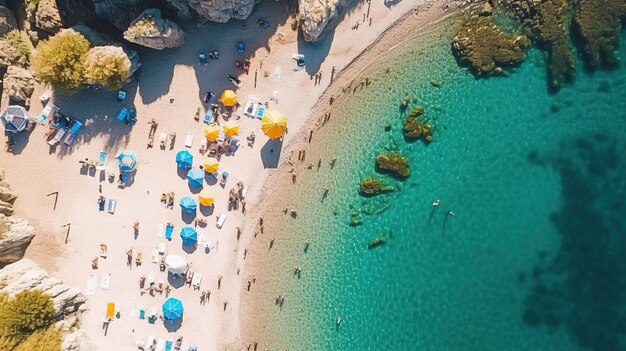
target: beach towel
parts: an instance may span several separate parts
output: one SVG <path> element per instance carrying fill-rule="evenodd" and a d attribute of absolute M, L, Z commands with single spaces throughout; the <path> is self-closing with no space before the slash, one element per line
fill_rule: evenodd
<path fill-rule="evenodd" d="M 210 123 L 213 117 L 213 110 L 209 109 L 211 110 L 206 111 L 205 115 L 204 116 L 204 122 L 206 123 Z"/>
<path fill-rule="evenodd" d="M 108 290 L 110 287 L 111 279 L 111 275 L 109 272 L 109 274 L 103 277 L 101 281 L 101 285 L 100 286 L 102 290 Z"/>
<path fill-rule="evenodd" d="M 139 307 L 139 319 L 145 319 L 145 309 L 143 307 Z"/>
<path fill-rule="evenodd" d="M 111 214 L 114 214 L 116 206 L 116 200 L 113 199 L 109 199 L 107 211 Z"/>
<path fill-rule="evenodd" d="M 227 215 L 226 213 L 221 213 L 218 218 L 216 224 L 217 228 L 221 229 L 223 226 L 225 222 Z"/>
<path fill-rule="evenodd" d="M 173 346 L 173 341 L 169 339 L 167 339 L 165 343 L 165 351 L 171 351 Z"/>
<path fill-rule="evenodd" d="M 158 249 L 152 249 L 151 254 L 151 261 L 154 263 L 158 263 L 159 261 L 159 254 Z"/>
<path fill-rule="evenodd" d="M 193 276 L 191 285 L 192 284 L 195 288 L 199 288 L 202 280 L 202 275 L 199 273 L 195 273 Z"/>
<path fill-rule="evenodd" d="M 157 222 L 156 227 L 155 235 L 159 237 L 163 237 L 164 233 L 164 227 L 162 223 L 158 223 Z"/>
<path fill-rule="evenodd" d="M 191 148 L 194 140 L 194 135 L 192 134 L 187 134 L 185 141 L 185 146 L 189 148 Z"/>
<path fill-rule="evenodd" d="M 107 154 L 105 151 L 100 151 L 99 156 L 98 163 L 96 169 L 99 170 L 104 170 L 106 162 Z"/>
<path fill-rule="evenodd" d="M 255 114 L 256 118 L 261 119 L 263 118 L 266 108 L 264 105 L 258 104 L 258 107 Z"/>
<path fill-rule="evenodd" d="M 166 243 L 164 242 L 160 242 L 158 246 L 158 251 L 159 255 L 165 255 L 166 253 Z"/>
<path fill-rule="evenodd" d="M 137 317 L 138 315 L 138 309 L 136 304 L 134 303 L 133 303 L 129 312 L 129 315 L 132 317 Z"/>
<path fill-rule="evenodd" d="M 170 224 L 169 223 L 166 227 L 165 234 L 165 238 L 169 240 L 171 240 L 173 232 L 173 230 L 174 226 Z"/>
<path fill-rule="evenodd" d="M 87 285 L 85 293 L 86 296 L 93 296 L 95 293 L 97 286 L 97 277 L 95 274 L 91 274 L 87 279 Z"/>
<path fill-rule="evenodd" d="M 163 339 L 158 339 L 155 349 L 155 351 L 164 351 L 165 345 L 165 340 Z"/>

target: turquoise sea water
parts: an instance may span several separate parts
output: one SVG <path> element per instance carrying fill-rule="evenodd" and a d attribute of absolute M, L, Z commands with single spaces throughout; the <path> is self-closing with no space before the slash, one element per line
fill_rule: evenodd
<path fill-rule="evenodd" d="M 293 206 L 299 210 L 298 219 L 278 218 L 290 243 L 277 246 L 285 298 L 284 308 L 268 307 L 264 323 L 266 332 L 272 335 L 271 349 L 316 350 L 626 350 L 626 343 L 626 164 L 626 67 L 588 74 L 579 62 L 577 82 L 554 95 L 547 94 L 545 63 L 541 51 L 531 50 L 527 61 L 507 78 L 476 79 L 457 64 L 448 45 L 455 24 L 450 20 L 429 27 L 373 64 L 362 76 L 371 78 L 372 85 L 348 94 L 335 101 L 331 121 L 315 138 L 317 151 L 309 152 L 305 163 L 323 161 L 321 169 L 301 170 L 295 187 L 289 190 Z M 410 160 L 412 176 L 401 182 L 381 176 L 399 188 L 395 193 L 368 198 L 357 195 L 359 180 L 374 173 L 374 156 L 387 149 L 398 150 Z M 413 96 L 435 126 L 434 141 L 429 145 L 403 140 L 400 99 Z M 368 251 L 367 244 L 378 235 L 388 236 L 388 244 Z M 354 227 L 348 225 L 352 211 L 360 213 L 364 224 Z M 289 274 L 294 264 L 303 267 L 300 279 Z M 626 38 L 622 36 L 621 57 L 626 58 Z M 307 254 L 301 249 L 304 239 L 312 242 Z M 331 170 L 328 158 L 337 156 L 336 166 Z M 432 79 L 444 82 L 438 89 L 430 84 Z M 344 321 L 337 327 L 334 321 L 339 314 Z M 438 208 L 430 206 L 435 199 L 442 200 Z M 383 130 L 388 121 L 393 125 L 390 131 Z M 326 199 L 322 195 L 325 187 L 330 189 Z"/>

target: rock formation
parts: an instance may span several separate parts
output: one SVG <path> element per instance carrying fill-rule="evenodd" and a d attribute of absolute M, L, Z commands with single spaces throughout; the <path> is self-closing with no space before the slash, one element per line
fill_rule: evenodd
<path fill-rule="evenodd" d="M 9 66 L 3 80 L 3 89 L 5 94 L 9 97 L 10 101 L 29 106 L 30 104 L 30 98 L 34 91 L 34 86 L 35 80 L 32 74 L 29 70 L 15 66 Z"/>
<path fill-rule="evenodd" d="M 120 30 L 125 30 L 132 22 L 148 5 L 146 0 L 92 0 L 94 5 L 96 14 L 107 21 Z"/>
<path fill-rule="evenodd" d="M 0 293 L 6 293 L 10 297 L 24 290 L 40 290 L 47 294 L 52 298 L 57 316 L 57 324 L 63 331 L 70 331 L 75 328 L 82 313 L 86 308 L 84 305 L 87 299 L 78 288 L 71 288 L 63 284 L 61 280 L 51 276 L 33 261 L 28 259 L 22 259 L 6 266 L 0 270 Z"/>
<path fill-rule="evenodd" d="M 299 22 L 305 41 L 313 42 L 319 39 L 324 30 L 332 19 L 336 16 L 338 3 L 342 0 L 299 0 L 298 9 Z"/>
<path fill-rule="evenodd" d="M 477 76 L 487 76 L 496 73 L 504 72 L 504 68 L 515 66 L 524 61 L 526 57 L 525 51 L 531 44 L 530 40 L 524 35 L 519 35 L 508 33 L 496 25 L 489 17 L 479 13 L 474 12 L 466 19 L 458 33 L 454 38 L 452 46 L 457 56 L 461 62 L 469 65 L 473 73 Z"/>
<path fill-rule="evenodd" d="M 189 6 L 195 10 L 199 15 L 213 21 L 223 23 L 227 22 L 230 18 L 241 19 L 246 19 L 251 14 L 255 4 L 256 4 L 257 0 L 188 0 Z"/>
<path fill-rule="evenodd" d="M 620 30 L 622 27 L 620 17 L 626 17 L 626 1 L 609 1 L 601 2 L 585 0 L 577 1 L 573 22 L 577 32 L 581 40 L 583 56 L 589 67 L 595 68 L 601 66 L 613 66 L 619 63 L 619 44 Z"/>
<path fill-rule="evenodd" d="M 78 32 L 84 36 L 90 43 L 92 47 L 106 46 L 110 46 L 121 47 L 126 55 L 130 61 L 131 65 L 129 70 L 131 76 L 141 65 L 138 53 L 135 51 L 130 49 L 126 46 L 119 43 L 112 38 L 89 27 L 84 24 L 80 23 L 70 29 Z"/>
<path fill-rule="evenodd" d="M 432 125 L 423 118 L 424 110 L 421 106 L 417 106 L 408 113 L 406 118 L 403 124 L 403 130 L 404 136 L 408 139 L 414 139 L 423 138 L 427 142 L 432 142 Z"/>
<path fill-rule="evenodd" d="M 0 6 L 0 35 L 6 34 L 17 27 L 17 23 L 14 15 L 11 10 L 4 6 Z"/>
<path fill-rule="evenodd" d="M 0 213 L 6 216 L 13 216 L 13 205 L 17 198 L 17 197 L 12 191 L 9 184 L 5 180 L 5 175 L 3 170 L 0 170 Z"/>
<path fill-rule="evenodd" d="M 407 159 L 400 154 L 396 152 L 391 152 L 387 154 L 381 154 L 376 157 L 376 166 L 377 170 L 384 173 L 388 173 L 392 176 L 399 178 L 406 178 L 410 176 L 410 166 Z"/>
<path fill-rule="evenodd" d="M 359 190 L 362 195 L 367 196 L 371 196 L 391 192 L 392 192 L 396 189 L 394 187 L 386 184 L 381 179 L 368 177 L 363 180 L 360 184 Z"/>
<path fill-rule="evenodd" d="M 175 22 L 162 18 L 160 9 L 147 9 L 135 19 L 124 33 L 124 38 L 129 41 L 140 45 L 159 50 L 181 46 L 184 43 L 185 33 Z"/>
<path fill-rule="evenodd" d="M 57 7 L 56 0 L 40 0 L 38 4 L 36 13 L 35 18 L 36 27 L 44 31 L 51 33 L 57 33 L 61 29 L 63 24 L 60 13 Z"/>
<path fill-rule="evenodd" d="M 24 220 L 14 217 L 8 217 L 3 214 L 0 214 L 0 265 L 8 264 L 22 259 L 25 252 L 35 235 L 35 230 L 29 223 Z"/>

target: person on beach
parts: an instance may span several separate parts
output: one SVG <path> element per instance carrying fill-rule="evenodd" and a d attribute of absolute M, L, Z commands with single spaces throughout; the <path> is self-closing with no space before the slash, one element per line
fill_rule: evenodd
<path fill-rule="evenodd" d="M 307 252 L 310 245 L 310 243 L 308 240 L 304 242 L 304 249 L 305 253 Z"/>

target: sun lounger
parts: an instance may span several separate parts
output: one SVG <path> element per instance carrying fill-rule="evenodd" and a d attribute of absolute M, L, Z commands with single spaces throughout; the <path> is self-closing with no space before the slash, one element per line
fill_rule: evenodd
<path fill-rule="evenodd" d="M 159 261 L 159 254 L 158 249 L 152 249 L 151 254 L 151 261 L 154 263 L 158 263 Z"/>
<path fill-rule="evenodd" d="M 173 341 L 169 339 L 167 339 L 165 343 L 165 351 L 172 351 L 173 345 Z"/>
<path fill-rule="evenodd" d="M 207 151 L 208 145 L 208 140 L 206 138 L 202 138 L 202 141 L 199 150 L 200 153 L 203 154 Z"/>
<path fill-rule="evenodd" d="M 210 124 L 213 118 L 213 115 L 214 113 L 212 109 L 207 110 L 205 113 L 203 121 L 208 124 L 209 122 Z"/>
<path fill-rule="evenodd" d="M 255 100 L 248 100 L 244 106 L 244 107 L 243 111 L 244 115 L 251 117 L 255 116 L 256 111 L 258 102 Z"/>
<path fill-rule="evenodd" d="M 165 238 L 169 240 L 171 240 L 173 234 L 173 230 L 174 226 L 170 223 L 168 223 L 165 230 Z"/>
<path fill-rule="evenodd" d="M 166 253 L 166 243 L 164 242 L 160 242 L 158 246 L 158 251 L 159 255 L 165 255 Z"/>
<path fill-rule="evenodd" d="M 164 351 L 165 347 L 165 339 L 158 339 L 155 349 L 155 351 Z"/>
<path fill-rule="evenodd" d="M 191 281 L 192 286 L 196 289 L 199 289 L 202 279 L 202 275 L 199 273 L 195 273 L 192 279 L 192 283 Z"/>
<path fill-rule="evenodd" d="M 159 138 L 160 148 L 164 150 L 166 147 L 167 134 L 163 132 L 161 132 Z"/>
<path fill-rule="evenodd" d="M 110 286 L 111 279 L 111 275 L 109 272 L 109 274 L 103 277 L 101 281 L 100 288 L 103 290 L 108 290 Z"/>
<path fill-rule="evenodd" d="M 75 137 L 83 125 L 83 123 L 77 120 L 73 120 L 69 127 L 64 139 L 64 144 L 68 146 L 72 143 Z"/>
<path fill-rule="evenodd" d="M 139 319 L 145 319 L 145 309 L 143 307 L 139 307 L 139 316 L 138 314 Z"/>
<path fill-rule="evenodd" d="M 225 222 L 227 215 L 226 213 L 221 213 L 218 218 L 216 224 L 217 228 L 221 229 L 223 226 Z"/>
<path fill-rule="evenodd" d="M 44 104 L 48 102 L 50 99 L 52 95 L 52 91 L 50 90 L 46 90 L 43 94 L 39 96 L 40 101 Z"/>
<path fill-rule="evenodd" d="M 156 226 L 155 235 L 158 237 L 163 237 L 164 233 L 164 227 L 162 223 L 157 223 Z"/>
<path fill-rule="evenodd" d="M 108 206 L 107 205 L 107 210 L 110 214 L 114 214 L 116 207 L 116 200 L 112 199 L 109 199 Z"/>
<path fill-rule="evenodd" d="M 126 108 L 121 108 L 116 117 L 116 118 L 118 121 L 125 122 L 129 113 L 129 110 Z"/>
<path fill-rule="evenodd" d="M 40 114 L 36 117 L 37 121 L 41 124 L 44 124 L 45 122 L 53 111 L 54 108 L 55 112 L 58 109 L 54 104 L 49 104 L 44 107 L 44 108 Z"/>
<path fill-rule="evenodd" d="M 266 109 L 264 105 L 258 104 L 258 105 L 257 109 L 255 113 L 255 117 L 259 119 L 262 119 Z"/>
<path fill-rule="evenodd" d="M 51 146 L 53 146 L 59 143 L 65 134 L 67 130 L 66 128 L 59 128 L 56 133 L 53 139 L 52 139 L 47 143 Z"/>
<path fill-rule="evenodd" d="M 189 148 L 191 148 L 194 140 L 194 135 L 192 134 L 187 134 L 185 141 L 185 146 Z"/>
<path fill-rule="evenodd" d="M 126 98 L 126 92 L 124 90 L 120 90 L 119 89 L 117 98 L 118 102 L 123 102 Z"/>
<path fill-rule="evenodd" d="M 89 296 L 93 296 L 95 293 L 97 285 L 97 279 L 96 275 L 93 274 L 89 276 L 87 280 L 87 285 L 85 293 L 85 295 Z"/>
<path fill-rule="evenodd" d="M 99 156 L 99 157 L 96 169 L 99 170 L 104 170 L 106 162 L 107 154 L 105 151 L 100 151 Z"/>

